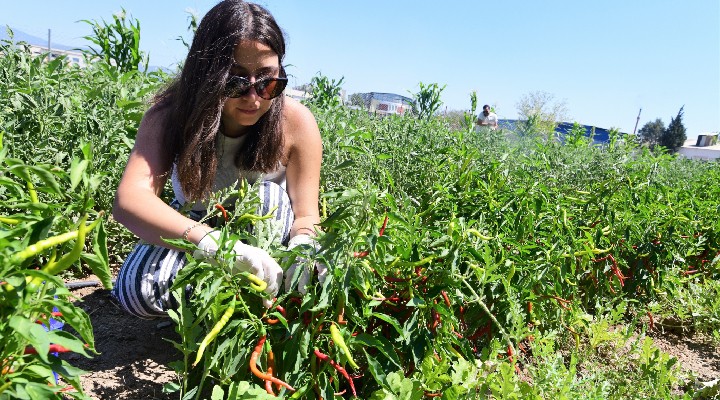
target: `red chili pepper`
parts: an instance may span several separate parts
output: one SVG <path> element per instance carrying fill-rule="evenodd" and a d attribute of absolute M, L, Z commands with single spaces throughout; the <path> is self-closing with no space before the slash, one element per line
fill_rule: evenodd
<path fill-rule="evenodd" d="M 440 316 L 434 308 L 432 311 L 432 313 L 433 321 L 430 329 L 431 329 L 432 332 L 435 333 L 437 328 L 440 323 Z"/>
<path fill-rule="evenodd" d="M 319 351 L 319 349 L 315 348 L 314 353 L 319 360 L 326 362 L 332 366 L 337 372 L 344 376 L 349 383 L 352 392 L 354 397 L 357 397 L 357 395 L 353 380 L 345 369 L 327 355 Z"/>
<path fill-rule="evenodd" d="M 447 307 L 451 307 L 451 303 L 446 291 L 442 290 L 441 293 L 443 297 L 445 303 Z"/>
<path fill-rule="evenodd" d="M 262 352 L 263 346 L 266 340 L 266 336 L 264 334 L 259 340 L 250 358 L 249 363 L 249 367 L 252 373 L 257 377 L 264 381 L 268 381 L 268 380 L 277 385 L 281 385 L 291 391 L 295 391 L 295 389 L 288 384 L 279 379 L 267 374 L 260 371 L 257 367 L 257 360 L 261 352 Z"/>
<path fill-rule="evenodd" d="M 224 218 L 226 222 L 229 220 L 228 214 L 224 207 L 219 203 L 218 202 L 215 206 L 215 208 L 221 211 Z"/>
<path fill-rule="evenodd" d="M 267 375 L 272 376 L 274 368 L 274 354 L 271 349 L 268 353 L 268 360 Z M 270 380 L 266 380 L 265 383 L 265 388 L 268 393 L 274 396 L 275 396 L 275 394 L 272 387 L 272 381 Z"/>
<path fill-rule="evenodd" d="M 624 285 L 624 280 L 627 279 L 622 273 L 618 266 L 616 259 L 614 258 L 612 254 L 609 254 L 600 258 L 594 259 L 591 261 L 598 262 L 608 260 L 612 263 L 611 268 L 612 273 L 617 277 L 622 288 Z M 611 289 L 615 294 L 614 289 Z"/>
<path fill-rule="evenodd" d="M 361 258 L 365 257 L 369 255 L 369 251 L 367 250 L 365 251 L 359 252 L 355 252 L 354 251 L 353 256 L 357 258 Z"/>
<path fill-rule="evenodd" d="M 564 299 L 554 295 L 551 295 L 550 297 L 556 300 L 561 307 L 566 310 L 570 310 L 570 308 L 565 304 L 568 304 L 572 302 L 569 300 Z"/>
<path fill-rule="evenodd" d="M 60 312 L 52 312 L 51 315 L 51 317 L 62 317 L 62 313 Z M 37 325 L 38 324 L 42 324 L 44 322 L 40 320 L 36 320 Z M 42 317 L 43 318 L 45 318 L 47 316 L 43 314 Z"/>
<path fill-rule="evenodd" d="M 516 374 L 520 374 L 521 371 L 520 371 L 519 367 L 516 362 L 515 364 L 514 358 L 514 354 L 513 349 L 510 345 L 508 345 L 507 350 L 508 356 L 508 360 L 512 363 L 514 364 Z"/>
<path fill-rule="evenodd" d="M 612 288 L 612 284 L 609 284 L 609 290 L 610 290 L 612 294 L 616 294 L 617 293 L 613 287 Z"/>
<path fill-rule="evenodd" d="M 524 345 L 520 342 L 518 342 L 518 348 L 525 354 L 527 354 L 527 350 Z"/>
<path fill-rule="evenodd" d="M 478 328 L 474 334 L 469 337 L 469 340 L 475 341 L 476 340 L 482 336 L 486 335 L 490 336 L 491 334 L 491 323 L 489 322 L 483 327 Z"/>
<path fill-rule="evenodd" d="M 384 233 L 387 226 L 388 220 L 388 215 L 386 214 L 384 219 L 383 224 L 379 232 L 379 236 L 383 236 Z"/>
<path fill-rule="evenodd" d="M 369 255 L 369 250 L 364 250 L 366 251 L 355 252 L 354 251 L 353 256 L 357 258 L 361 258 L 365 257 Z M 384 219 L 383 224 L 379 232 L 379 236 L 383 236 L 385 230 L 388 222 L 388 216 L 387 213 Z"/>
<path fill-rule="evenodd" d="M 63 346 L 56 344 L 50 344 L 49 346 L 48 353 L 63 353 L 70 352 L 72 351 L 68 349 Z M 27 346 L 24 351 L 24 354 L 38 354 L 36 349 L 35 348 L 31 346 Z"/>

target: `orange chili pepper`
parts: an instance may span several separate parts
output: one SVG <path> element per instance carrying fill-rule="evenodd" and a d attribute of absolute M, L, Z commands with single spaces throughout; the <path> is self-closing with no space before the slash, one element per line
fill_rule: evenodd
<path fill-rule="evenodd" d="M 226 210 L 223 206 L 222 204 L 218 203 L 215 206 L 215 208 L 221 211 L 224 218 L 226 222 L 229 220 L 228 214 Z"/>

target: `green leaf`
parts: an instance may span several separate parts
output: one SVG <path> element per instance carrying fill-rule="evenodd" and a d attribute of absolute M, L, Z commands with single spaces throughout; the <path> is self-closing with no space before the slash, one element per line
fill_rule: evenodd
<path fill-rule="evenodd" d="M 351 345 L 358 343 L 362 344 L 366 346 L 373 347 L 377 349 L 398 368 L 402 368 L 400 360 L 392 344 L 389 340 L 381 336 L 376 336 L 364 333 L 362 333 L 354 337 L 350 342 Z"/>
<path fill-rule="evenodd" d="M 89 164 L 89 160 L 79 160 L 78 158 L 74 158 L 71 165 L 70 175 L 70 179 L 71 183 L 70 191 L 74 191 L 77 186 L 83 178 L 83 175 L 87 168 Z"/>
<path fill-rule="evenodd" d="M 213 388 L 211 396 L 211 400 L 223 400 L 225 395 L 224 391 L 221 386 L 217 385 L 216 384 Z"/>
<path fill-rule="evenodd" d="M 335 167 L 336 170 L 340 170 L 348 167 L 356 165 L 356 163 L 352 160 L 345 160 L 340 164 Z"/>
<path fill-rule="evenodd" d="M 93 238 L 93 246 L 94 254 L 83 253 L 81 257 L 85 260 L 92 271 L 100 280 L 103 285 L 106 289 L 112 289 L 112 273 L 109 267 L 109 259 L 107 247 L 107 235 L 104 226 L 104 221 L 101 221 Z"/>
<path fill-rule="evenodd" d="M 343 150 L 346 150 L 352 152 L 360 154 L 367 154 L 367 151 L 364 149 L 356 146 L 348 145 L 342 145 L 339 147 Z"/>
<path fill-rule="evenodd" d="M 48 353 L 50 342 L 48 338 L 48 332 L 41 326 L 23 316 L 14 315 L 10 318 L 9 325 L 20 336 L 27 341 L 28 341 L 30 346 L 34 347 L 43 362 L 48 363 Z"/>
<path fill-rule="evenodd" d="M 66 348 L 75 353 L 81 354 L 89 358 L 92 358 L 87 352 L 85 347 L 82 341 L 68 332 L 59 330 L 48 331 L 47 335 L 48 341 L 51 343 L 60 345 Z"/>
<path fill-rule="evenodd" d="M 370 398 L 372 400 L 420 400 L 424 396 L 424 392 L 421 387 L 420 382 L 414 380 L 410 378 L 405 378 L 401 373 L 393 372 L 387 375 L 386 389 L 373 393 Z"/>
<path fill-rule="evenodd" d="M 62 319 L 76 331 L 81 337 L 84 342 L 90 345 L 94 344 L 94 335 L 89 315 L 85 311 L 69 302 L 57 299 L 48 302 L 49 305 L 58 309 L 58 311 L 62 313 Z"/>
<path fill-rule="evenodd" d="M 170 382 L 163 385 L 162 392 L 165 393 L 169 394 L 178 392 L 181 388 L 179 383 L 175 382 Z"/>

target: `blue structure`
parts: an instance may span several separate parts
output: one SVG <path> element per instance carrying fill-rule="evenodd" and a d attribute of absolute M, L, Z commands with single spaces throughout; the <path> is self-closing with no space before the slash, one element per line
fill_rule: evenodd
<path fill-rule="evenodd" d="M 609 134 L 609 130 L 607 129 L 580 124 L 585 130 L 585 136 L 588 137 L 593 136 L 593 140 L 595 144 L 608 143 L 610 139 Z M 555 127 L 555 132 L 561 139 L 570 132 L 574 125 L 574 123 L 566 122 L 561 122 Z M 507 119 L 499 119 L 497 125 L 501 128 L 513 131 L 517 131 L 517 124 L 522 121 Z M 627 135 L 624 133 L 620 133 L 621 136 Z M 594 129 L 594 135 L 592 134 Z"/>

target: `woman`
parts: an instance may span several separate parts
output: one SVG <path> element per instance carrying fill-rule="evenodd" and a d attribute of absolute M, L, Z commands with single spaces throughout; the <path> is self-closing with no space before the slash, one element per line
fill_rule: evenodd
<path fill-rule="evenodd" d="M 285 222 L 284 243 L 289 240 L 289 247 L 309 243 L 319 221 L 318 200 L 322 144 L 316 121 L 308 109 L 298 102 L 281 94 L 287 83 L 282 64 L 285 53 L 283 33 L 270 13 L 260 6 L 238 0 L 225 0 L 213 7 L 201 20 L 179 77 L 165 90 L 157 95 L 153 104 L 142 120 L 135 143 L 116 194 L 113 216 L 146 243 L 138 244 L 121 268 L 113 294 L 127 311 L 141 317 L 161 316 L 175 305 L 169 291 L 172 281 L 185 262 L 185 254 L 168 246 L 161 238 L 183 238 L 195 244 L 207 257 L 215 254 L 219 233 L 210 226 L 196 222 L 203 216 L 209 194 L 233 184 L 241 177 L 262 181 L 261 199 L 264 213 L 277 207 L 276 218 Z M 255 274 L 268 283 L 266 291 L 271 299 L 277 293 L 283 274 L 282 268 L 264 250 L 237 242 L 234 248 L 236 267 Z M 175 199 L 169 206 L 159 198 L 168 178 L 172 180 Z M 194 204 L 188 216 L 176 211 L 186 203 Z"/>

